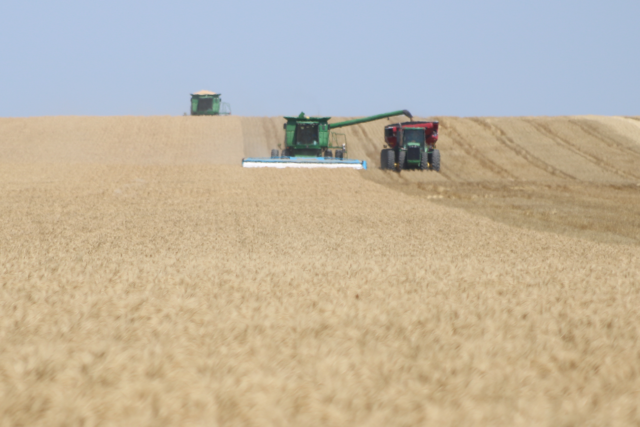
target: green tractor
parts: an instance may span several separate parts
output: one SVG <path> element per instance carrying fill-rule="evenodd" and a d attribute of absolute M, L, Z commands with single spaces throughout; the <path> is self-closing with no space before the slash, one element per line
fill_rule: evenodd
<path fill-rule="evenodd" d="M 440 153 L 436 146 L 439 125 L 438 121 L 412 121 L 385 126 L 385 141 L 389 148 L 385 148 L 381 152 L 380 162 L 383 169 L 400 171 L 404 169 L 412 169 L 440 171 Z"/>

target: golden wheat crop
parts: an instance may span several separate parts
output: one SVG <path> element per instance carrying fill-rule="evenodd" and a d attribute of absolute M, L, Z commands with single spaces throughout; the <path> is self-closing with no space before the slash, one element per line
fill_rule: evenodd
<path fill-rule="evenodd" d="M 606 140 L 612 154 L 590 183 L 587 174 L 595 170 L 589 149 L 569 134 L 577 123 L 596 135 L 618 118 L 584 118 L 558 119 L 442 119 L 443 175 L 431 174 L 312 170 L 244 170 L 236 157 L 263 150 L 280 132 L 275 119 L 190 118 L 92 118 L 56 118 L 0 120 L 7 149 L 0 162 L 0 426 L 221 425 L 395 425 L 637 425 L 640 421 L 640 247 L 635 223 L 606 227 L 600 223 L 616 205 L 629 221 L 640 208 L 635 170 L 614 155 L 616 150 L 634 154 L 634 120 L 622 118 L 614 140 Z M 375 125 L 348 128 L 352 154 L 375 163 Z M 537 163 L 526 140 L 539 147 L 549 145 L 568 160 Z M 571 212 L 558 215 L 553 232 L 544 230 L 546 210 L 563 210 L 569 203 Z M 540 142 L 532 135 L 537 120 L 544 121 L 546 140 Z M 591 223 L 573 224 L 578 212 L 589 212 Z M 112 129 L 119 122 L 132 133 Z M 528 167 L 507 166 L 517 160 Z"/>

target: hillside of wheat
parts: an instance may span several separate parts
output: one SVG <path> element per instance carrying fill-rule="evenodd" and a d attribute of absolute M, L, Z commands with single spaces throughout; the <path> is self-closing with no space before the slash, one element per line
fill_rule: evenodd
<path fill-rule="evenodd" d="M 0 118 L 0 426 L 110 426 L 114 425 L 241 426 L 590 425 L 637 425 L 640 421 L 640 148 L 640 119 L 633 117 L 581 117 L 439 118 L 442 173 L 406 171 L 399 174 L 378 169 L 384 120 L 340 129 L 348 138 L 349 156 L 369 161 L 368 171 L 242 169 L 242 157 L 265 156 L 283 140 L 282 118 L 230 117 L 80 117 Z"/>

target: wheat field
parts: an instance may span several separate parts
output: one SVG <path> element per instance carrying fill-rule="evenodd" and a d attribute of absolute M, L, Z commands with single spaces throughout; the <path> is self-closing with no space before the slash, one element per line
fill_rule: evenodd
<path fill-rule="evenodd" d="M 350 157 L 368 160 L 368 171 L 242 169 L 241 157 L 264 156 L 282 140 L 282 118 L 221 117 L 50 117 L 0 120 L 0 426 L 405 426 L 428 425 L 619 426 L 640 424 L 640 119 L 632 117 L 441 118 L 442 172 L 382 172 L 377 166 L 385 120 L 346 128 Z"/>

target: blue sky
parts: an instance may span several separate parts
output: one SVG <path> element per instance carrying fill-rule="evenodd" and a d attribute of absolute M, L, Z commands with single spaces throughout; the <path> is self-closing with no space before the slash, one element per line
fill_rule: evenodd
<path fill-rule="evenodd" d="M 417 115 L 490 116 L 591 114 L 640 116 L 640 2 L 636 1 L 427 1 L 399 0 L 394 2 L 333 0 L 319 2 L 279 0 L 175 1 L 48 1 L 0 2 L 0 117 L 63 115 L 180 115 L 188 110 L 190 93 L 203 89 L 222 93 L 223 100 L 231 104 L 234 115 L 273 116 L 304 113 L 334 116 L 359 116 L 407 108 Z"/>

